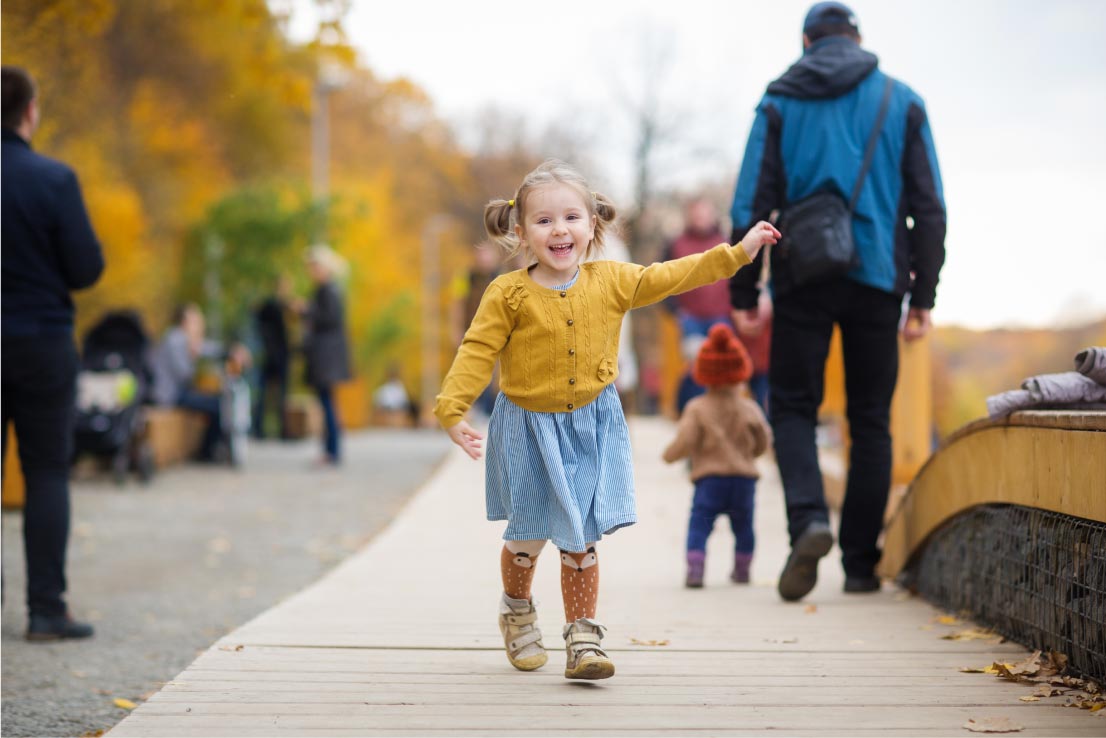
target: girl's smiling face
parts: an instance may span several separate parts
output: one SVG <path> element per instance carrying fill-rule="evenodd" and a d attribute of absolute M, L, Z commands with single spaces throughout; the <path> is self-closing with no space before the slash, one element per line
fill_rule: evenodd
<path fill-rule="evenodd" d="M 591 214 L 581 193 L 568 184 L 556 183 L 537 187 L 526 196 L 523 222 L 516 226 L 516 233 L 538 262 L 531 276 L 540 283 L 552 286 L 570 281 L 587 252 L 595 233 L 596 217 Z"/>

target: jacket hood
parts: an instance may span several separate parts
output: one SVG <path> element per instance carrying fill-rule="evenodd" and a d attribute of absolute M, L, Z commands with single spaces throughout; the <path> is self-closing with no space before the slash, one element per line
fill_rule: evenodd
<path fill-rule="evenodd" d="M 835 36 L 819 40 L 809 47 L 801 58 L 782 75 L 768 86 L 766 93 L 801 99 L 826 99 L 838 97 L 854 88 L 878 66 L 878 57 L 863 49 L 849 37 Z"/>

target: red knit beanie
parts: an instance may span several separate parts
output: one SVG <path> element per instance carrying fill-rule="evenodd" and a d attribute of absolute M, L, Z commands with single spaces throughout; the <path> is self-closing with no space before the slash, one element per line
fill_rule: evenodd
<path fill-rule="evenodd" d="M 751 360 L 746 350 L 728 326 L 724 324 L 717 324 L 711 327 L 708 337 L 701 347 L 693 369 L 693 379 L 702 386 L 710 386 L 736 384 L 746 381 L 751 377 L 753 369 Z"/>

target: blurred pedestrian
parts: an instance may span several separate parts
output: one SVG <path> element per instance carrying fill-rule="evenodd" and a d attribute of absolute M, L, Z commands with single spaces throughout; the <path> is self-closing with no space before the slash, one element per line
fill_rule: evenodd
<path fill-rule="evenodd" d="M 786 498 L 792 551 L 778 581 L 779 594 L 786 600 L 799 600 L 816 586 L 818 561 L 833 545 L 815 442 L 817 411 L 823 396 L 824 365 L 835 323 L 841 330 L 851 442 L 849 468 L 839 534 L 847 593 L 875 592 L 881 587 L 874 569 L 881 555 L 877 544 L 891 481 L 890 406 L 898 370 L 898 335 L 904 296 L 910 294 L 903 336 L 910 342 L 928 332 L 939 272 L 944 261 L 945 209 L 933 139 L 922 99 L 911 88 L 880 71 L 877 56 L 861 48 L 858 18 L 840 2 L 819 2 L 809 10 L 802 28 L 803 56 L 766 89 L 750 133 L 732 207 L 734 233 L 778 210 L 783 239 L 770 253 L 774 305 L 768 412 L 776 440 L 776 455 Z M 740 311 L 757 310 L 762 256 L 751 269 L 739 272 L 730 284 L 733 307 Z"/>
<path fill-rule="evenodd" d="M 751 394 L 763 412 L 768 413 L 770 353 L 771 347 L 773 308 L 771 297 L 766 289 L 761 289 L 757 307 L 751 310 L 733 311 L 733 320 L 738 336 L 751 358 L 753 371 L 748 383 Z"/>
<path fill-rule="evenodd" d="M 463 279 L 457 284 L 456 297 L 451 314 L 452 337 L 454 345 L 459 346 L 476 313 L 477 309 L 486 289 L 501 272 L 502 256 L 497 246 L 488 240 L 477 245 L 473 250 L 473 260 Z M 488 385 L 477 399 L 473 406 L 487 417 L 491 415 L 498 392 L 498 365 Z"/>
<path fill-rule="evenodd" d="M 677 389 L 677 412 L 682 413 L 687 402 L 706 390 L 693 379 L 691 368 L 699 346 L 706 338 L 711 327 L 717 324 L 730 324 L 731 310 L 727 280 L 723 279 L 667 299 L 664 305 L 675 314 L 679 325 L 681 350 L 689 361 L 688 368 L 682 376 Z M 715 205 L 706 197 L 698 196 L 688 201 L 685 207 L 684 230 L 664 251 L 663 261 L 707 251 L 719 243 L 726 242 Z"/>
<path fill-rule="evenodd" d="M 218 462 L 220 445 L 224 440 L 222 394 L 197 388 L 195 382 L 199 362 L 205 359 L 219 362 L 224 356 L 224 346 L 219 342 L 206 338 L 206 323 L 201 308 L 194 303 L 185 303 L 175 308 L 171 327 L 152 350 L 150 360 L 153 382 L 151 395 L 155 404 L 165 407 L 177 407 L 204 415 L 206 420 L 205 430 L 197 460 L 204 462 Z M 238 370 L 250 362 L 249 352 L 241 344 L 235 344 L 229 351 L 228 365 Z"/>
<path fill-rule="evenodd" d="M 25 487 L 23 532 L 27 572 L 28 640 L 37 641 L 90 637 L 93 627 L 73 619 L 64 600 L 66 552 L 70 523 L 69 468 L 79 359 L 73 337 L 74 304 L 69 293 L 95 284 L 105 267 L 102 252 L 87 213 L 76 174 L 66 165 L 33 152 L 30 142 L 40 120 L 35 83 L 24 69 L 5 65 L 0 72 L 2 91 L 2 185 L 0 189 L 2 242 L 2 412 L 5 453 L 9 420 L 13 422 Z"/>
<path fill-rule="evenodd" d="M 346 261 L 327 245 L 315 245 L 310 248 L 307 257 L 307 268 L 315 289 L 310 302 L 303 307 L 306 335 L 304 347 L 307 383 L 315 389 L 323 412 L 324 421 L 323 456 L 318 463 L 323 466 L 337 466 L 341 460 L 341 431 L 335 400 L 335 386 L 351 378 L 350 364 L 343 299 L 337 281 L 344 277 L 347 269 Z"/>
<path fill-rule="evenodd" d="M 690 401 L 680 418 L 676 437 L 664 451 L 663 458 L 669 464 L 685 457 L 691 460 L 691 475 L 695 488 L 687 535 L 687 588 L 703 587 L 707 541 L 718 515 L 727 513 L 735 539 L 734 565 L 730 577 L 734 583 L 748 584 L 755 545 L 753 516 L 756 481 L 759 477 L 755 460 L 769 448 L 772 436 L 764 416 L 755 403 L 741 396 L 740 387 L 752 374 L 752 360 L 726 324 L 718 324 L 712 327 L 695 360 L 693 371 L 696 381 L 707 389 L 704 394 Z"/>
<path fill-rule="evenodd" d="M 260 365 L 258 392 L 254 409 L 253 426 L 255 438 L 265 438 L 264 422 L 267 409 L 274 406 L 279 419 L 279 438 L 284 439 L 288 438 L 286 422 L 285 407 L 289 375 L 290 353 L 286 314 L 289 309 L 289 300 L 291 296 L 291 279 L 286 275 L 279 275 L 276 280 L 274 292 L 258 307 L 255 318 L 263 353 Z"/>

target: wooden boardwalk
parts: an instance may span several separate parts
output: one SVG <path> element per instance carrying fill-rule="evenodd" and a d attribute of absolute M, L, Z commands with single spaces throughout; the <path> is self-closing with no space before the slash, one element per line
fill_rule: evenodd
<path fill-rule="evenodd" d="M 1011 644 L 940 639 L 972 624 L 941 625 L 936 609 L 888 586 L 879 595 L 845 596 L 836 552 L 822 562 L 819 586 L 802 604 L 780 602 L 774 580 L 787 554 L 782 497 L 774 467 L 765 462 L 757 502 L 758 545 L 751 587 L 728 583 L 732 534 L 721 520 L 711 541 L 706 589 L 683 589 L 683 546 L 690 493 L 683 466 L 663 466 L 658 456 L 672 429 L 664 421 L 635 419 L 631 425 L 636 461 L 640 523 L 602 541 L 599 616 L 610 628 L 606 644 L 619 671 L 613 679 L 595 683 L 567 682 L 563 677 L 563 650 L 551 651 L 550 663 L 539 672 L 518 673 L 506 662 L 496 624 L 500 525 L 484 521 L 482 466 L 454 452 L 386 532 L 319 582 L 226 636 L 113 730 L 111 736 L 610 735 L 675 734 L 724 735 L 970 735 L 962 726 L 969 720 L 1002 715 L 1025 728 L 1018 735 L 1106 736 L 1106 718 L 1060 706 L 1060 699 L 1027 704 L 1017 699 L 1033 690 L 988 675 L 961 673 L 958 668 L 1023 658 L 1025 650 Z M 547 646 L 560 645 L 559 560 L 550 546 L 540 560 L 534 587 Z M 370 491 L 372 480 L 353 480 Z"/>

